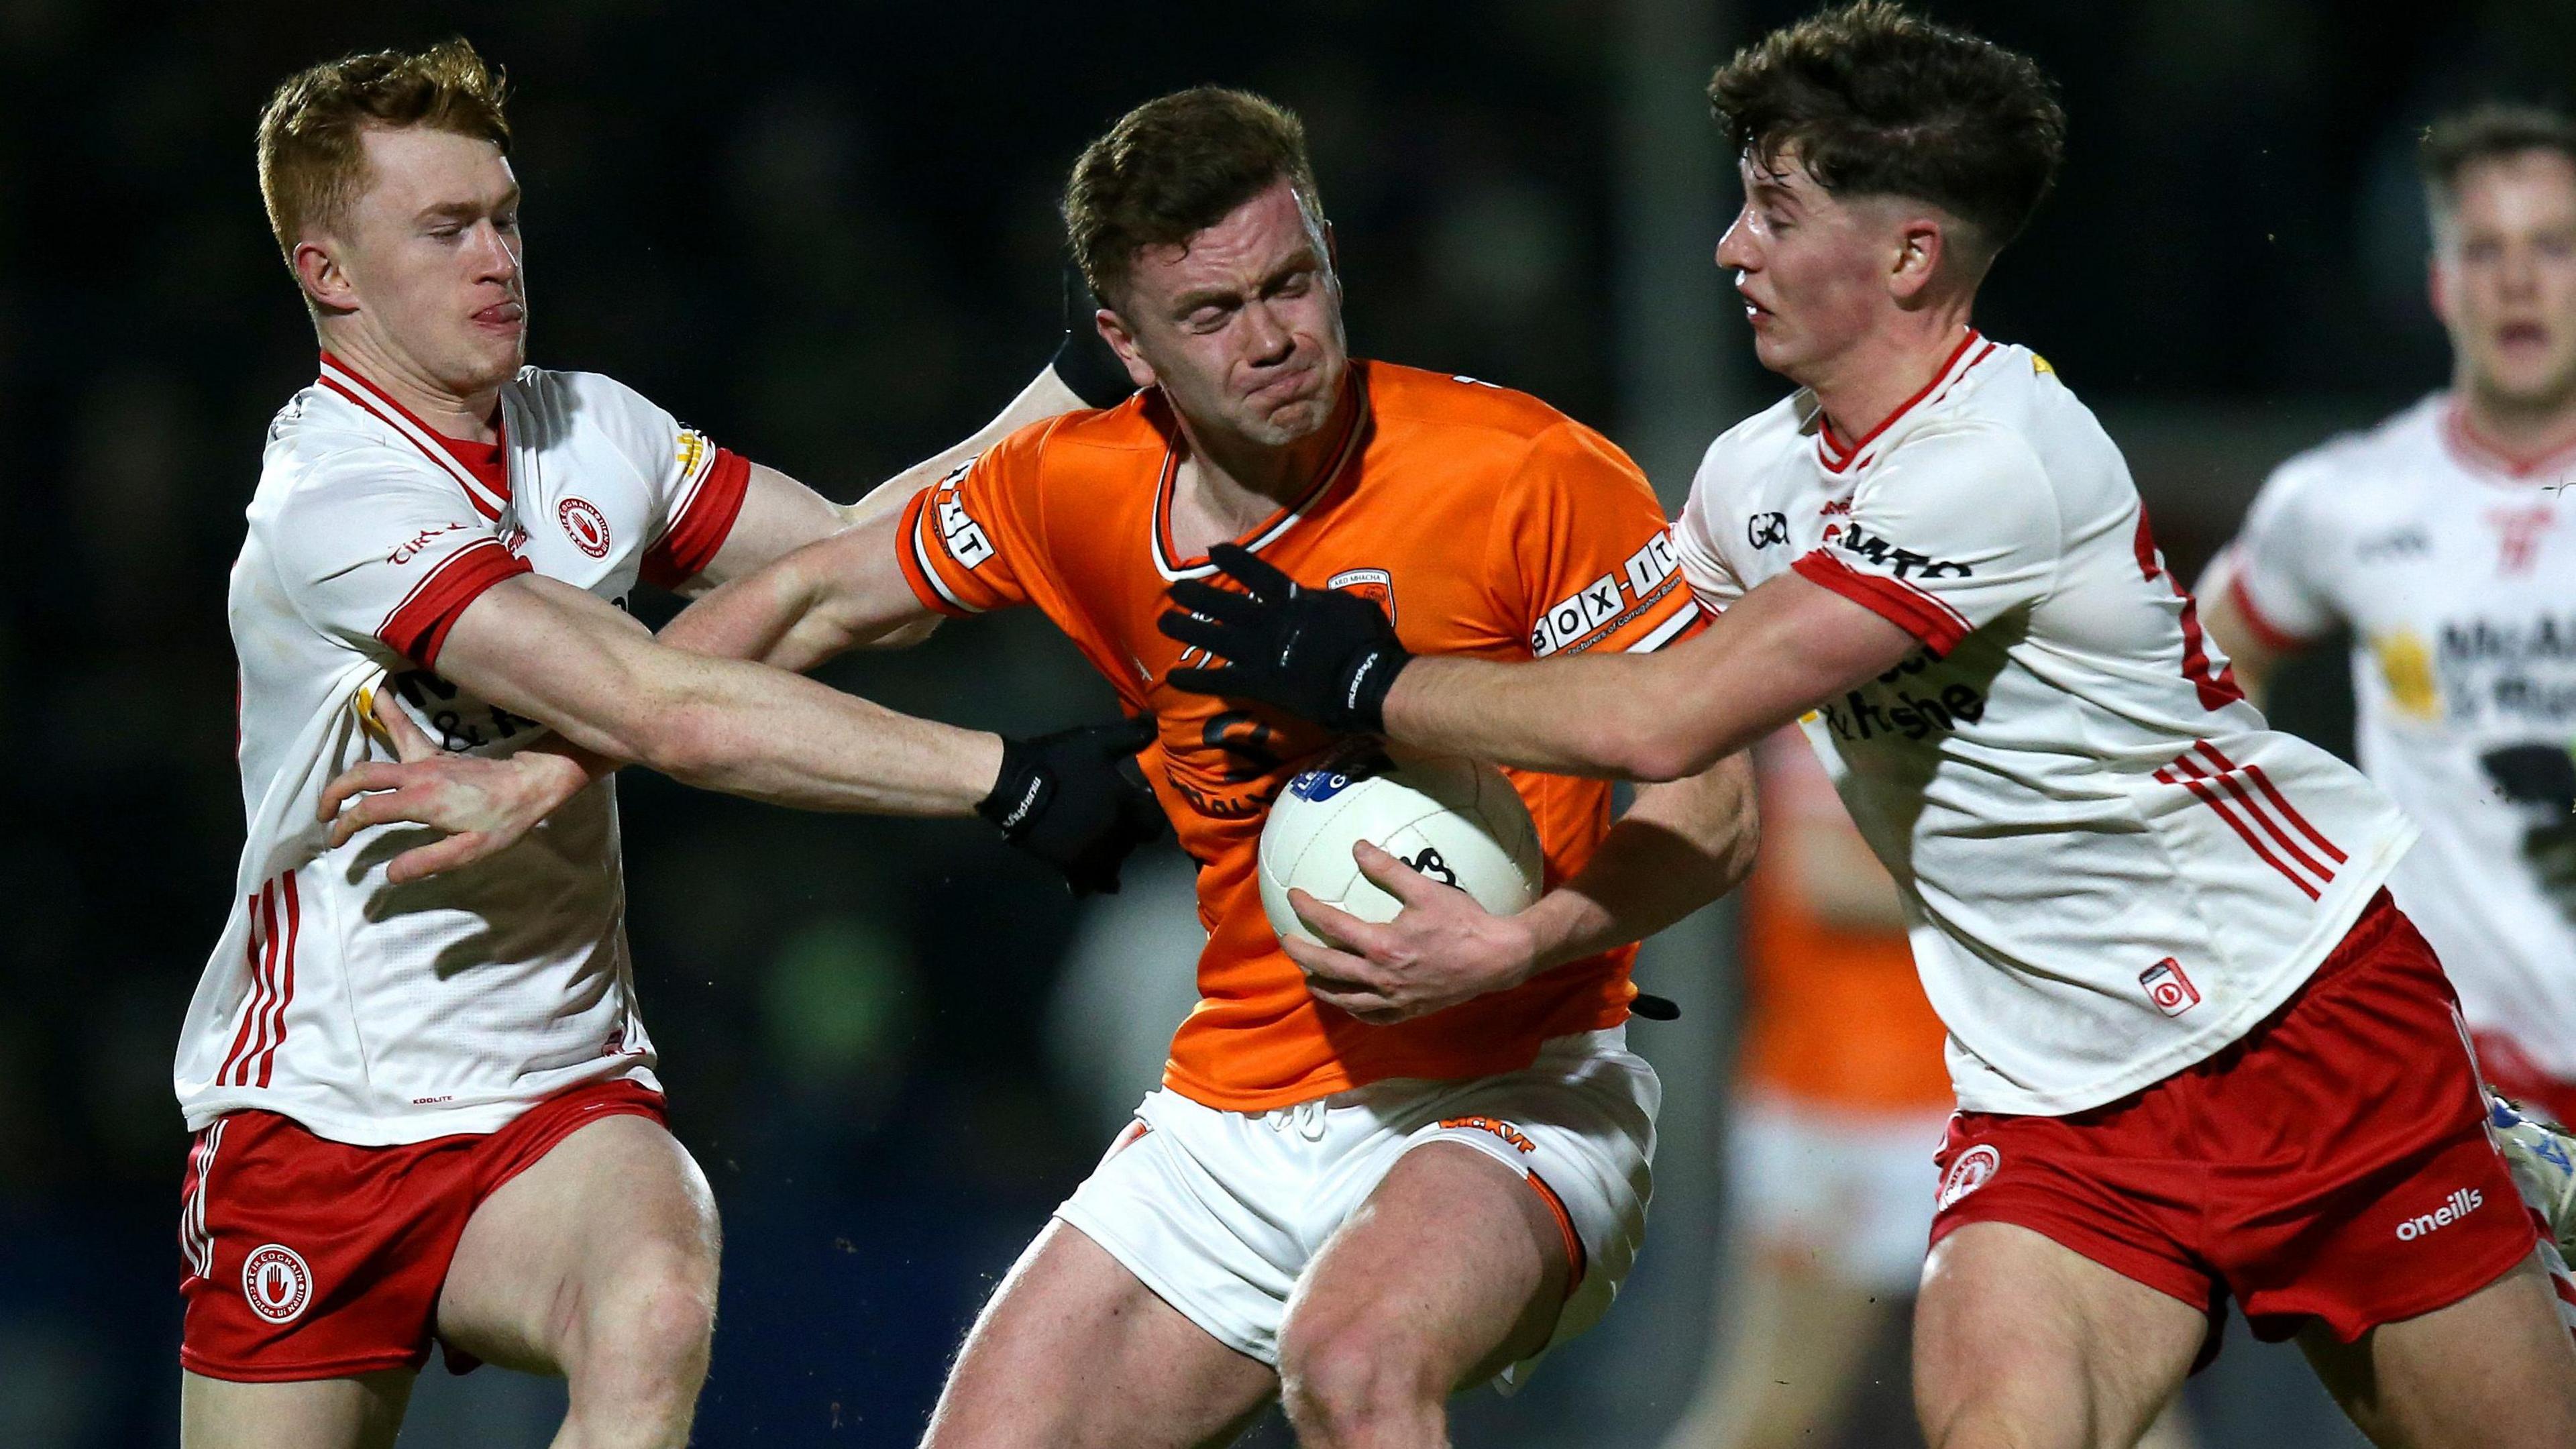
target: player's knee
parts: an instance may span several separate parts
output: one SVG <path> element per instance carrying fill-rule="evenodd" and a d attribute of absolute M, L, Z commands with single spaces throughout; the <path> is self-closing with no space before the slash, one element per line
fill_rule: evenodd
<path fill-rule="evenodd" d="M 1447 1392 L 1422 1356 L 1422 1335 L 1363 1321 L 1351 1321 L 1303 1332 L 1294 1322 L 1282 1345 L 1280 1366 L 1282 1405 L 1303 1436 L 1331 1445 L 1362 1440 L 1373 1430 L 1437 1412 Z"/>
<path fill-rule="evenodd" d="M 587 1335 L 587 1367 L 596 1373 L 632 1376 L 649 1383 L 693 1390 L 705 1372 L 715 1317 L 716 1296 L 714 1267 L 680 1254 L 658 1254 L 631 1267 L 614 1292 L 598 1296 Z"/>

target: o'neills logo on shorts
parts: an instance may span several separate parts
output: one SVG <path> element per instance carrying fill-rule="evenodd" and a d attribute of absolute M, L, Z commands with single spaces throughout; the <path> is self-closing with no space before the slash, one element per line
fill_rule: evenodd
<path fill-rule="evenodd" d="M 254 1249 L 245 1260 L 242 1281 L 247 1302 L 257 1315 L 270 1323 L 285 1324 L 301 1316 L 309 1305 L 312 1294 L 311 1275 L 303 1259 L 293 1250 L 274 1242 Z"/>
<path fill-rule="evenodd" d="M 2437 1211 L 2417 1215 L 2398 1224 L 2394 1235 L 2401 1241 L 2412 1241 L 2457 1221 L 2482 1205 L 2484 1196 L 2479 1189 L 2463 1188 L 2453 1192 Z"/>
<path fill-rule="evenodd" d="M 1951 1165 L 1944 1177 L 1938 1199 L 1938 1208 L 1946 1210 L 1987 1183 L 2000 1169 L 2000 1153 L 1990 1145 L 1978 1145 L 1961 1154 Z"/>

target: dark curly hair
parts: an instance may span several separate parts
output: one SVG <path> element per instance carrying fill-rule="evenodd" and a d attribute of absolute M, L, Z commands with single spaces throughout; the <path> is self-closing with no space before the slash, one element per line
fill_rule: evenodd
<path fill-rule="evenodd" d="M 1718 68 L 1707 90 L 1715 116 L 1738 152 L 1774 168 L 1786 150 L 1830 193 L 1903 196 L 1939 206 L 1976 230 L 1975 248 L 1989 257 L 2019 235 L 2053 183 L 2064 149 L 2065 117 L 2049 80 L 2030 58 L 1976 36 L 1932 23 L 1887 0 L 1859 0 L 1774 31 Z"/>

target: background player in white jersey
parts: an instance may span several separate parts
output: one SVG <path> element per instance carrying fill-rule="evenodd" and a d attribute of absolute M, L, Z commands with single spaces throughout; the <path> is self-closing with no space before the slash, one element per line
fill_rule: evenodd
<path fill-rule="evenodd" d="M 709 442 L 608 378 L 527 368 L 518 211 L 498 82 L 461 41 L 418 54 L 380 53 L 317 66 L 282 85 L 261 122 L 260 171 L 272 222 L 324 346 L 321 375 L 273 424 L 228 607 L 241 669 L 241 764 L 248 831 L 233 913 L 192 1004 L 174 1075 L 195 1143 L 184 1190 L 183 1440 L 194 1447 L 388 1445 L 434 1336 L 456 1364 L 478 1358 L 569 1377 L 564 1445 L 680 1445 L 707 1365 L 717 1228 L 706 1180 L 667 1131 L 627 963 L 613 794 L 593 786 L 500 858 L 423 881 L 422 869 L 491 841 L 452 841 L 396 872 L 387 862 L 419 834 L 322 823 L 325 782 L 385 750 L 374 730 L 479 756 L 522 754 L 546 721 L 613 759 L 641 760 L 694 783 L 821 808 L 989 815 L 1080 883 L 1107 885 L 1121 853 L 1159 819 L 1114 767 L 1140 740 L 1124 725 L 1019 743 L 896 715 L 789 674 L 662 649 L 621 609 L 637 581 L 689 588 L 747 570 L 843 526 L 845 511 Z M 1050 385 L 1022 399 L 1039 416 L 1071 398 Z M 589 725 L 605 699 L 628 711 L 615 726 Z"/>
<path fill-rule="evenodd" d="M 1968 326 L 1977 283 L 2044 194 L 2061 148 L 2062 114 L 2028 59 L 1867 2 L 1777 31 L 1718 71 L 1710 95 L 1741 155 L 1748 203 L 1717 253 L 1737 277 L 1762 361 L 1803 387 L 1712 445 L 1682 526 L 1684 563 L 1720 621 L 1662 656 L 1503 663 L 1406 657 L 1375 609 L 1229 552 L 1219 562 L 1246 591 L 1178 583 L 1167 631 L 1232 663 L 1181 681 L 1355 731 L 1542 768 L 1662 778 L 1692 770 L 1802 716 L 1865 836 L 1899 883 L 1926 989 L 1947 1024 L 1959 1097 L 1916 1325 L 1917 1406 L 1935 1446 L 2129 1445 L 2204 1351 L 2229 1295 L 2267 1336 L 2295 1336 L 2351 1416 L 2382 1445 L 2539 1448 L 2576 1442 L 2576 1365 L 2511 1179 L 2484 1131 L 2484 1103 L 2437 960 L 2380 887 L 2413 830 L 2359 773 L 2266 726 L 2201 640 L 2192 602 L 2162 565 L 2118 450 L 2040 358 Z M 1433 1009 L 1526 971 L 1528 926 L 1484 916 L 1460 895 L 1419 889 L 1413 918 L 1375 928 L 1308 901 L 1311 922 L 1358 951 L 1298 950 L 1324 998 L 1376 1013 Z"/>
<path fill-rule="evenodd" d="M 2208 629 L 2258 696 L 2279 662 L 2349 627 L 2361 766 L 2421 825 L 2426 839 L 2391 880 L 2398 899 L 2443 956 L 2491 1086 L 2560 1122 L 2576 1121 L 2576 691 L 2576 506 L 2565 487 L 2576 474 L 2576 123 L 2549 111 L 2493 106 L 2442 120 L 2429 130 L 2421 153 L 2432 229 L 2431 298 L 2454 348 L 2452 385 L 2367 432 L 2337 439 L 2285 463 L 2266 484 L 2243 528 L 2203 582 Z"/>

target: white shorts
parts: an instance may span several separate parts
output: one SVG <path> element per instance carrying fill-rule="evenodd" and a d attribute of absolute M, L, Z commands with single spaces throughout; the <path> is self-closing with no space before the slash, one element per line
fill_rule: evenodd
<path fill-rule="evenodd" d="M 1728 1189 L 1732 1221 L 1759 1252 L 1813 1255 L 1838 1276 L 1863 1286 L 1892 1293 L 1914 1291 L 1926 1254 L 1938 1185 L 1934 1159 L 1948 1121 L 1948 1111 L 1869 1113 L 1816 1106 L 1773 1094 L 1754 1093 L 1739 1100 L 1729 1135 Z"/>
<path fill-rule="evenodd" d="M 1459 1081 L 1388 1080 L 1292 1107 L 1254 1114 L 1217 1110 L 1165 1089 L 1152 1092 L 1094 1172 L 1054 1214 L 1102 1247 L 1164 1300 L 1222 1343 L 1275 1367 L 1285 1304 L 1305 1267 L 1407 1151 L 1438 1140 L 1470 1146 L 1543 1186 L 1582 1249 L 1581 1276 L 1563 1307 L 1549 1349 L 1598 1322 L 1634 1261 L 1646 1217 L 1660 1084 L 1650 1065 L 1625 1049 L 1624 1027 L 1549 1040 L 1525 1071 Z M 1497 1386 L 1515 1388 L 1548 1349 L 1504 1371 Z"/>

